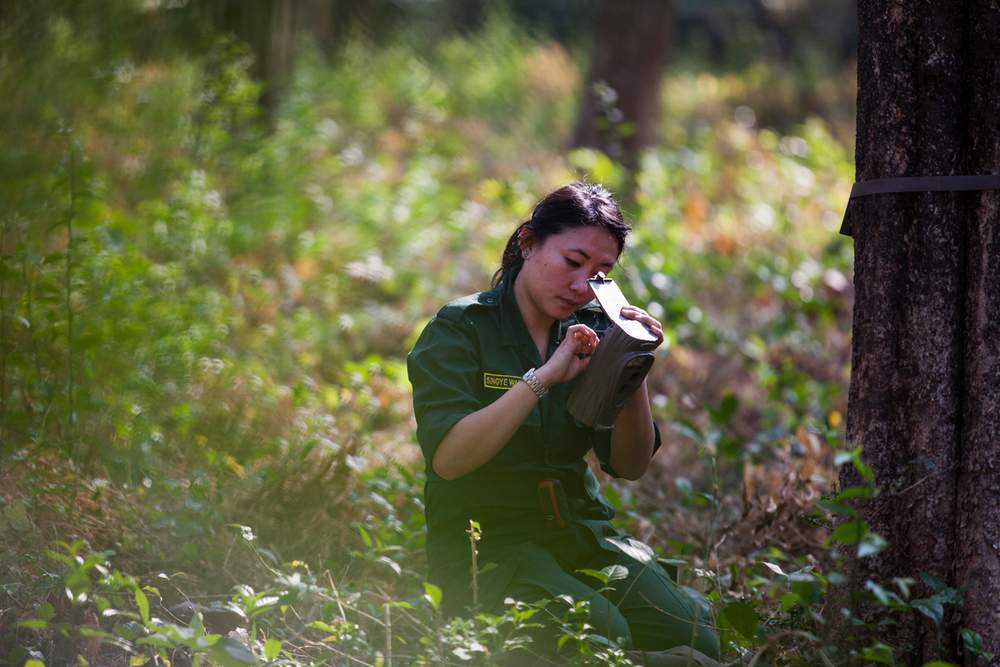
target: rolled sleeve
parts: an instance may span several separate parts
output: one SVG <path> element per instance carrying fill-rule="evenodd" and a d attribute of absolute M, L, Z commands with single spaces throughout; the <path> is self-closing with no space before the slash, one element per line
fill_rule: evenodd
<path fill-rule="evenodd" d="M 431 462 L 439 444 L 456 423 L 481 407 L 477 394 L 476 381 L 480 371 L 480 362 L 475 341 L 472 336 L 471 325 L 453 321 L 437 316 L 428 323 L 407 358 L 408 375 L 413 389 L 414 412 L 417 424 L 417 437 L 426 461 L 428 473 L 433 474 Z"/>
<path fill-rule="evenodd" d="M 611 449 L 611 440 L 614 429 L 607 429 L 595 431 L 594 442 L 593 448 L 598 459 L 602 470 L 613 477 L 618 478 L 622 477 L 613 468 L 610 463 Z M 660 431 L 655 421 L 653 422 L 654 434 L 654 443 L 651 458 L 655 455 L 662 443 Z"/>

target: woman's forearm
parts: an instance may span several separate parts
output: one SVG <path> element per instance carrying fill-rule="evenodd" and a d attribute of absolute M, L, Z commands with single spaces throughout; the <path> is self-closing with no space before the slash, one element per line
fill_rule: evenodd
<path fill-rule="evenodd" d="M 524 382 L 518 382 L 493 403 L 465 416 L 450 429 L 436 449 L 431 464 L 435 473 L 444 479 L 451 480 L 466 474 L 488 462 L 505 446 L 533 409 L 539 400 L 532 389 Z M 577 357 L 578 352 L 591 352 L 598 341 L 595 331 L 584 325 L 576 324 L 569 327 L 563 340 L 548 361 L 535 371 L 535 376 L 545 387 L 552 387 L 575 377 L 589 365 L 590 357 Z"/>
<path fill-rule="evenodd" d="M 626 402 L 616 419 L 611 442 L 610 465 L 618 474 L 627 479 L 634 480 L 642 476 L 648 467 L 653 451 L 655 436 L 645 380 Z"/>
<path fill-rule="evenodd" d="M 446 480 L 454 479 L 472 471 L 489 461 L 504 447 L 531 412 L 539 400 L 526 382 L 518 382 L 488 406 L 467 415 L 451 428 L 439 445 L 433 456 L 432 466 L 435 473 Z"/>

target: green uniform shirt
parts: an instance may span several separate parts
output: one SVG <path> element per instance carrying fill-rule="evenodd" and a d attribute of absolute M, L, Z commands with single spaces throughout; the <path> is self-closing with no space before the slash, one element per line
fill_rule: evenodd
<path fill-rule="evenodd" d="M 538 505 L 537 484 L 543 478 L 559 479 L 567 495 L 574 527 L 587 529 L 598 538 L 609 533 L 613 509 L 601 495 L 598 482 L 582 457 L 594 448 L 604 470 L 614 475 L 609 463 L 611 430 L 594 430 L 575 421 L 565 406 L 575 382 L 557 384 L 535 407 L 502 450 L 485 465 L 455 480 L 444 480 L 435 474 L 430 464 L 441 440 L 459 420 L 500 398 L 530 368 L 543 365 L 519 311 L 512 288 L 512 278 L 493 289 L 453 301 L 442 308 L 422 332 L 407 360 L 409 377 L 412 384 L 418 439 L 426 461 L 425 509 L 428 531 L 427 548 L 431 580 L 447 590 L 455 587 L 455 578 L 469 577 L 470 547 L 466 532 L 470 518 L 481 523 L 484 545 L 520 544 L 546 532 Z M 570 325 L 582 322 L 601 334 L 609 325 L 608 319 L 597 306 L 582 309 L 552 327 L 547 354 L 552 355 Z M 657 428 L 655 448 L 661 444 Z"/>

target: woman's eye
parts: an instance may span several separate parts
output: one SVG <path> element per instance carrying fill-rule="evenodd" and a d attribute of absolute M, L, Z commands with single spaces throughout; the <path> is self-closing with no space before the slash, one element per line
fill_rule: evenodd
<path fill-rule="evenodd" d="M 564 258 L 568 265 L 572 268 L 577 268 L 581 265 L 579 263 L 573 260 L 568 258 Z"/>

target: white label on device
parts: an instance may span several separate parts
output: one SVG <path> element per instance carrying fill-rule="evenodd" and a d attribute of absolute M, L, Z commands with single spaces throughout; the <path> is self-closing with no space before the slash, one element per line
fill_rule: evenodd
<path fill-rule="evenodd" d="M 621 311 L 624 306 L 629 305 L 624 295 L 614 281 L 610 279 L 603 280 L 592 280 L 588 281 L 598 301 L 605 312 L 612 320 L 618 326 L 627 334 L 635 339 L 649 341 L 657 341 L 656 336 L 647 329 L 645 325 L 635 320 L 621 317 Z"/>

